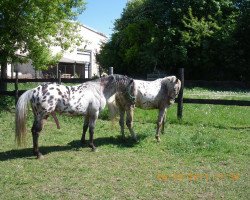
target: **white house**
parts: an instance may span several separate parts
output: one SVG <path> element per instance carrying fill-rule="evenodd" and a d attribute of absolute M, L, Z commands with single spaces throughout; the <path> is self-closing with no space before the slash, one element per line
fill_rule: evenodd
<path fill-rule="evenodd" d="M 59 69 L 61 72 L 63 77 L 69 78 L 74 76 L 77 77 L 89 78 L 93 76 L 100 76 L 99 67 L 96 61 L 96 55 L 100 50 L 101 44 L 106 42 L 109 39 L 106 35 L 84 25 L 81 25 L 79 34 L 83 37 L 84 41 L 81 45 L 76 47 L 71 51 L 64 52 L 62 57 L 59 62 L 57 66 L 44 72 L 43 74 L 47 74 L 49 76 L 56 76 Z M 34 77 L 36 73 L 34 67 L 33 69 L 32 63 L 27 63 L 25 64 L 16 64 L 19 74 L 26 75 Z M 10 78 L 13 73 L 14 69 L 14 65 L 8 65 L 7 73 Z M 60 47 L 52 47 L 51 49 L 53 54 L 55 54 L 61 51 Z M 40 72 L 38 76 L 42 75 L 42 73 Z"/>

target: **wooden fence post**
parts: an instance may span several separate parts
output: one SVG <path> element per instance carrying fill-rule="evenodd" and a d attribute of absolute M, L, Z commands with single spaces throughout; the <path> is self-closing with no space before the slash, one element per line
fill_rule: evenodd
<path fill-rule="evenodd" d="M 183 115 L 183 96 L 184 80 L 184 68 L 179 68 L 178 71 L 178 78 L 181 82 L 181 86 L 177 100 L 178 104 L 177 109 L 177 117 L 180 121 L 182 119 Z"/>
<path fill-rule="evenodd" d="M 61 70 L 59 70 L 58 73 L 58 84 L 61 84 Z"/>
<path fill-rule="evenodd" d="M 19 97 L 18 92 L 18 72 L 15 68 L 16 77 L 15 75 L 15 103 L 16 105 Z"/>
<path fill-rule="evenodd" d="M 112 75 L 113 73 L 113 67 L 109 67 L 109 71 L 108 72 L 109 74 L 107 75 Z"/>

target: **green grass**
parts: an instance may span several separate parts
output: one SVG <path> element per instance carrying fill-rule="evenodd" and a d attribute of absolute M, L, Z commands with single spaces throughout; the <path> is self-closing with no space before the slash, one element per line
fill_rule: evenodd
<path fill-rule="evenodd" d="M 36 83 L 18 83 L 18 89 L 21 90 L 26 90 L 31 89 L 36 87 L 40 84 L 42 84 L 38 82 Z M 7 86 L 7 90 L 10 91 L 14 91 L 15 89 L 15 84 L 13 83 L 8 83 Z"/>
<path fill-rule="evenodd" d="M 13 105 L 9 110 L 3 109 L 14 101 L 9 97 L 0 103 L 7 106 L 0 106 L 0 195 L 1 199 L 249 199 L 249 159 L 250 107 L 184 104 L 184 117 L 182 121 L 176 120 L 176 105 L 168 110 L 165 134 L 161 135 L 161 142 L 157 143 L 154 138 L 157 114 L 156 110 L 146 110 L 136 109 L 134 127 L 140 141 L 134 144 L 126 129 L 127 140 L 123 141 L 119 134 L 118 121 L 111 122 L 107 120 L 107 109 L 102 113 L 97 123 L 95 133 L 95 143 L 98 148 L 98 152 L 93 152 L 87 147 L 81 147 L 79 143 L 82 127 L 82 117 L 70 117 L 57 115 L 62 129 L 57 129 L 51 117 L 46 124 L 39 140 L 42 152 L 46 158 L 37 161 L 32 154 L 32 141 L 31 134 L 29 134 L 27 148 L 16 148 L 14 141 L 14 120 Z M 30 112 L 28 123 L 29 130 L 32 123 L 32 117 Z"/>
<path fill-rule="evenodd" d="M 221 88 L 219 90 L 215 89 L 209 89 L 197 87 L 192 87 L 194 88 L 185 88 L 184 93 L 184 98 L 190 98 L 197 99 L 195 98 L 204 99 L 219 99 L 238 100 L 250 100 L 250 90 L 244 89 L 235 89 L 233 90 Z"/>

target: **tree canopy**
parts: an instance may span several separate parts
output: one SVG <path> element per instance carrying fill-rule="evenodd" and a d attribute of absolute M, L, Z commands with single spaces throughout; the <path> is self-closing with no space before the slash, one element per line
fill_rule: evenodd
<path fill-rule="evenodd" d="M 6 68 L 6 62 L 23 62 L 28 59 L 31 59 L 33 64 L 37 68 L 43 68 L 54 62 L 58 59 L 58 55 L 52 55 L 50 51 L 50 46 L 59 46 L 66 51 L 72 44 L 78 44 L 82 39 L 76 34 L 77 24 L 72 22 L 78 14 L 82 13 L 85 8 L 85 4 L 84 0 L 58 0 L 54 1 L 48 0 L 0 0 L 0 61 L 2 68 L 2 77 Z M 24 57 L 19 55 L 27 55 Z"/>
<path fill-rule="evenodd" d="M 249 0 L 211 0 L 207 1 L 201 0 L 192 1 L 182 0 L 133 0 L 128 3 L 121 16 L 115 23 L 114 31 L 108 43 L 104 44 L 100 53 L 97 57 L 98 62 L 105 68 L 113 66 L 116 72 L 144 78 L 146 74 L 155 71 L 162 71 L 168 73 L 172 73 L 179 67 L 185 67 L 186 75 L 187 79 L 228 80 L 245 80 L 250 78 L 249 67 Z"/>

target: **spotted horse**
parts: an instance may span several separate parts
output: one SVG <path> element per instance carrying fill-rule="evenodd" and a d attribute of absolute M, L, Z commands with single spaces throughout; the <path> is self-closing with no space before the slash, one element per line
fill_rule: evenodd
<path fill-rule="evenodd" d="M 81 142 L 85 144 L 85 135 L 89 127 L 90 136 L 89 145 L 94 151 L 96 148 L 93 141 L 94 139 L 94 128 L 100 111 L 103 110 L 106 104 L 106 100 L 108 99 L 117 92 L 123 94 L 125 99 L 132 104 L 134 103 L 135 88 L 133 79 L 122 75 L 110 75 L 94 80 L 86 82 L 80 85 L 72 86 L 66 86 L 53 83 L 49 83 L 41 85 L 22 94 L 17 103 L 16 108 L 16 135 L 15 133 L 17 144 L 20 146 L 26 142 L 26 120 L 29 102 L 31 105 L 34 116 L 34 122 L 31 130 L 33 139 L 33 153 L 38 158 L 42 158 L 42 154 L 39 150 L 38 139 L 43 127 L 44 122 L 50 114 L 57 120 L 55 116 L 55 112 L 66 113 L 73 115 L 83 115 L 84 117 L 83 131 L 82 135 Z"/>
<path fill-rule="evenodd" d="M 155 137 L 159 143 L 160 139 L 160 129 L 163 134 L 164 130 L 165 118 L 167 109 L 174 103 L 175 99 L 179 93 L 181 86 L 181 81 L 174 76 L 168 76 L 163 78 L 157 79 L 154 81 L 150 81 L 134 80 L 136 92 L 135 93 L 135 107 L 143 109 L 157 109 L 159 110 L 158 114 L 156 134 Z M 124 132 L 124 116 L 126 112 L 126 124 L 129 130 L 132 135 L 136 136 L 133 129 L 133 112 L 134 108 L 130 105 L 128 101 L 126 101 L 121 93 L 117 93 L 111 97 L 108 101 L 108 107 L 110 112 L 112 113 L 111 116 L 115 116 L 118 112 L 120 116 L 119 124 L 120 122 L 121 132 L 122 136 L 125 137 Z"/>

